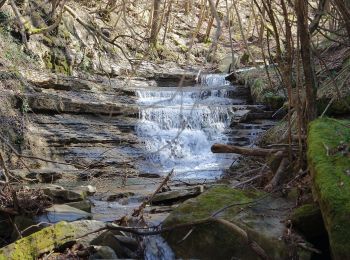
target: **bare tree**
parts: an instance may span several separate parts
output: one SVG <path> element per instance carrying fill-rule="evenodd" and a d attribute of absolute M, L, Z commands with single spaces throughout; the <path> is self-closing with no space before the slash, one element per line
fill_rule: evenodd
<path fill-rule="evenodd" d="M 153 11 L 152 20 L 150 37 L 149 41 L 151 46 L 154 47 L 157 45 L 157 41 L 159 29 L 159 22 L 160 10 L 161 0 L 153 0 Z"/>

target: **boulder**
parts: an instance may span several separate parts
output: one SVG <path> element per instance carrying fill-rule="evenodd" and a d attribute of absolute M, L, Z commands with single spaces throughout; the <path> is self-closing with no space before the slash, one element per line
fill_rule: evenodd
<path fill-rule="evenodd" d="M 21 239 L 0 249 L 0 259 L 37 259 L 41 255 L 54 249 L 63 246 L 68 243 L 74 241 L 78 238 L 86 236 L 78 241 L 81 243 L 85 240 L 90 240 L 97 235 L 90 233 L 106 226 L 103 222 L 90 220 L 83 220 L 70 223 L 64 222 L 60 222 L 54 225 L 45 228 L 39 231 Z"/>
<path fill-rule="evenodd" d="M 123 237 L 122 233 L 118 232 L 116 236 L 112 231 L 106 231 L 100 235 L 90 242 L 91 245 L 103 246 L 107 246 L 113 249 L 119 258 L 137 258 L 136 249 L 135 251 L 133 246 L 131 250 L 130 248 L 130 243 L 131 245 L 130 238 L 125 237 L 125 239 L 128 239 L 128 243 L 124 242 L 126 241 L 120 238 Z"/>
<path fill-rule="evenodd" d="M 210 217 L 216 211 L 232 203 L 237 203 L 237 206 L 231 207 L 220 213 L 216 217 L 230 222 L 241 228 L 247 233 L 249 238 L 253 239 L 266 253 L 272 259 L 285 259 L 288 255 L 288 246 L 279 238 L 283 236 L 285 227 L 282 221 L 287 217 L 287 213 L 281 209 L 292 206 L 292 203 L 280 198 L 273 198 L 263 193 L 255 191 L 242 191 L 233 189 L 227 186 L 217 186 L 202 194 L 196 198 L 188 200 L 175 209 L 167 218 L 162 225 L 165 227 L 171 227 L 180 224 L 189 223 Z M 186 227 L 176 228 L 164 236 L 178 258 L 217 259 L 257 259 L 258 257 L 252 250 L 239 232 L 231 230 L 221 223 L 213 220 L 203 224 L 197 225 L 192 230 L 192 227 Z M 310 254 L 298 249 L 294 252 L 299 255 L 299 259 L 309 259 Z M 253 201 L 263 196 L 265 197 L 252 204 Z"/>
<path fill-rule="evenodd" d="M 79 209 L 70 206 L 68 205 L 62 204 L 60 205 L 54 205 L 49 208 L 45 209 L 45 213 L 37 217 L 37 221 L 40 222 L 56 223 L 62 221 L 66 221 L 70 222 L 83 219 L 90 219 L 92 215 L 88 213 Z"/>
<path fill-rule="evenodd" d="M 315 120 L 310 124 L 308 134 L 308 153 L 307 151 L 308 164 L 313 180 L 312 185 L 314 198 L 318 201 L 328 235 L 333 259 L 350 259 L 350 188 L 350 179 L 349 175 L 350 163 L 349 143 L 350 137 L 350 120 L 341 120 L 324 118 Z"/>

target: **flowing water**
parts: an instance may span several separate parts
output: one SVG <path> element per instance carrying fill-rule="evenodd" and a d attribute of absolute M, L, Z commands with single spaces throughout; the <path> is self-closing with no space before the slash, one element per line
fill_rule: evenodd
<path fill-rule="evenodd" d="M 154 89 L 137 89 L 138 103 L 140 107 L 139 120 L 136 129 L 137 135 L 143 140 L 147 157 L 146 163 L 141 166 L 142 171 L 153 173 L 155 172 L 164 174 L 175 169 L 175 178 L 188 179 L 214 179 L 220 177 L 223 169 L 228 167 L 232 162 L 232 155 L 213 154 L 210 149 L 213 143 L 228 143 L 229 137 L 227 130 L 235 113 L 234 105 L 241 104 L 245 101 L 229 97 L 234 86 L 224 79 L 224 75 L 206 75 L 201 77 L 201 83 L 192 87 L 173 88 L 165 87 Z"/>

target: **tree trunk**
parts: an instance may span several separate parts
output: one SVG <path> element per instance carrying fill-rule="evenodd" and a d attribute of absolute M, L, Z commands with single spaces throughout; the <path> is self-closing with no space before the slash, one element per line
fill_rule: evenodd
<path fill-rule="evenodd" d="M 303 0 L 296 0 L 295 7 L 296 9 L 299 37 L 301 49 L 301 55 L 302 61 L 305 80 L 306 96 L 306 124 L 316 118 L 317 114 L 316 103 L 316 81 L 314 75 L 311 53 L 310 36 L 308 26 L 308 4 Z"/>
<path fill-rule="evenodd" d="M 150 43 L 152 47 L 156 47 L 157 43 L 158 33 L 159 20 L 160 10 L 161 0 L 153 0 L 153 8 L 152 23 L 151 28 Z"/>
<path fill-rule="evenodd" d="M 212 15 L 209 20 L 208 25 L 204 39 L 204 41 L 208 41 L 209 37 L 210 39 L 210 34 L 214 21 L 214 15 Z M 218 6 L 219 2 L 219 0 L 217 0 L 215 5 L 215 9 Z"/>

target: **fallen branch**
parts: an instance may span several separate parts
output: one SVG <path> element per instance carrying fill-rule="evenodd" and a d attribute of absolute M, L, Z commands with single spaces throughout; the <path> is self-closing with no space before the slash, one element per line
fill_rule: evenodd
<path fill-rule="evenodd" d="M 211 147 L 211 151 L 214 153 L 233 153 L 250 156 L 266 156 L 282 151 L 284 156 L 288 155 L 286 150 L 276 149 L 255 148 L 251 148 L 235 146 L 231 145 L 219 144 L 215 144 Z"/>
<path fill-rule="evenodd" d="M 235 224 L 226 220 L 222 219 L 215 219 L 214 221 L 223 225 L 230 230 L 237 234 L 242 238 L 244 239 L 247 244 L 252 250 L 260 259 L 265 259 L 263 260 L 270 259 L 266 253 L 263 248 L 260 247 L 258 243 L 251 239 L 246 231 Z"/>
<path fill-rule="evenodd" d="M 265 186 L 264 190 L 269 192 L 273 190 L 278 185 L 285 174 L 287 168 L 289 164 L 289 161 L 286 157 L 282 159 L 280 164 L 274 176 L 271 181 L 270 181 L 268 185 Z"/>

